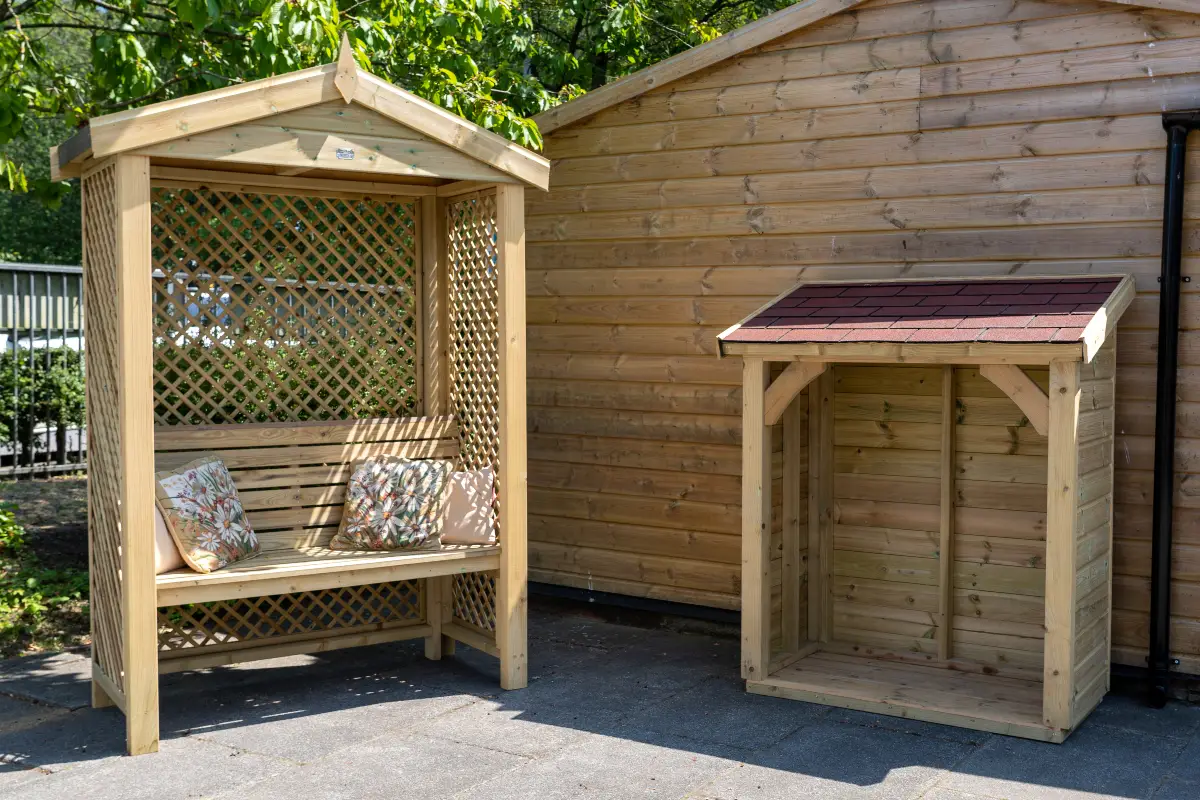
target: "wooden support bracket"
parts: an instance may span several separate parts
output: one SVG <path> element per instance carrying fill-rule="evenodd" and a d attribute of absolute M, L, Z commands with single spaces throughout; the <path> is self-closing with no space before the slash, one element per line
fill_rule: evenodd
<path fill-rule="evenodd" d="M 999 365 L 988 365 L 980 366 L 980 374 L 995 385 L 1011 399 L 1023 412 L 1039 435 L 1047 437 L 1049 428 L 1049 401 L 1047 396 L 1035 382 L 1018 366 L 1009 364 Z"/>
<path fill-rule="evenodd" d="M 794 398 L 817 377 L 824 373 L 827 367 L 826 362 L 804 361 L 797 361 L 791 363 L 767 388 L 764 404 L 764 420 L 767 427 L 777 424 Z"/>

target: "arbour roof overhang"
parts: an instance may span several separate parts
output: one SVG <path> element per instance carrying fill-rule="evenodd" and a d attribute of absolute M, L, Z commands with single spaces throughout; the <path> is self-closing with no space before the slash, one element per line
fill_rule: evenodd
<path fill-rule="evenodd" d="M 337 100 L 358 104 L 531 187 L 547 190 L 549 183 L 549 160 L 437 106 L 358 67 L 348 41 L 344 36 L 338 62 L 324 65 L 93 118 L 71 138 L 51 150 L 51 170 L 58 178 L 77 177 L 84 161 L 124 153 Z"/>
<path fill-rule="evenodd" d="M 1091 362 L 1136 294 L 1132 278 L 1120 275 L 1070 277 L 917 279 L 801 282 L 718 336 L 719 355 L 755 356 L 773 360 L 934 364 L 1043 364 L 1058 360 Z"/>

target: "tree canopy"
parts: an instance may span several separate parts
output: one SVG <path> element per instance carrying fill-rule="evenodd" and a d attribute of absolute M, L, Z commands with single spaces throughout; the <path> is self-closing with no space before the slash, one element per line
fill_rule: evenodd
<path fill-rule="evenodd" d="M 51 207 L 64 202 L 70 214 L 72 186 L 49 181 L 44 144 L 62 138 L 88 117 L 269 76 L 335 60 L 341 35 L 348 33 L 362 67 L 527 147 L 540 147 L 540 135 L 529 117 L 555 104 L 707 40 L 789 4 L 789 0 L 325 0 L 0 0 L 0 253 L 44 260 L 77 259 L 78 244 L 59 253 L 53 243 L 17 249 L 6 239 L 15 207 L 28 217 L 30 196 L 15 202 L 5 192 L 26 192 Z"/>

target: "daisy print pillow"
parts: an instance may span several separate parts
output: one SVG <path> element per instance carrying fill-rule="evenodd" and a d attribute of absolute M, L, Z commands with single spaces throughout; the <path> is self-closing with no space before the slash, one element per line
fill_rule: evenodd
<path fill-rule="evenodd" d="M 208 573 L 253 556 L 260 551 L 259 541 L 244 511 L 228 469 L 220 459 L 208 455 L 174 470 L 156 473 L 156 499 L 169 531 L 186 563 L 197 572 Z"/>
<path fill-rule="evenodd" d="M 439 548 L 443 521 L 448 477 L 451 471 L 451 463 L 443 460 L 412 460 L 390 456 L 368 459 L 358 464 L 351 477 L 341 524 L 330 545 L 332 550 L 414 550 Z"/>

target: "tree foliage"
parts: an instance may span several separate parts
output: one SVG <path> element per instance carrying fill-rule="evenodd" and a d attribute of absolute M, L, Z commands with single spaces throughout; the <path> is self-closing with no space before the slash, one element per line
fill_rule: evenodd
<path fill-rule="evenodd" d="M 30 165 L 45 158 L 41 140 L 35 157 L 28 145 L 53 127 L 69 130 L 89 117 L 269 76 L 334 60 L 342 33 L 350 35 L 360 66 L 527 147 L 540 147 L 540 135 L 529 117 L 551 106 L 790 4 L 787 0 L 273 0 L 0 0 L 0 190 L 30 192 L 53 206 L 72 192 Z M 4 240 L 7 219 L 0 204 L 0 251 L 14 249 Z"/>

